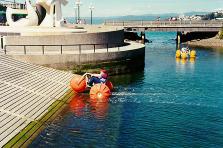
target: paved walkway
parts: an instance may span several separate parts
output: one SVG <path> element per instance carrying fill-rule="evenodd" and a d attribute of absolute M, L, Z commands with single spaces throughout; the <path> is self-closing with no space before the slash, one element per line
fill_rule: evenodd
<path fill-rule="evenodd" d="M 1 54 L 0 50 L 0 148 L 4 145 L 12 138 L 16 135 L 25 127 L 31 122 L 40 119 L 42 115 L 46 113 L 50 105 L 57 100 L 67 92 L 69 84 L 69 82 L 73 75 L 72 74 L 44 67 L 18 61 Z"/>
<path fill-rule="evenodd" d="M 19 27 L 19 30 L 18 27 L 4 26 L 0 26 L 0 34 L 4 36 L 11 35 L 15 35 L 17 36 L 21 34 L 24 35 L 28 35 L 32 36 L 39 35 L 61 35 L 68 34 L 79 33 L 83 33 L 87 32 L 87 31 L 83 29 L 79 29 L 63 27 L 41 27 L 39 26 Z"/>

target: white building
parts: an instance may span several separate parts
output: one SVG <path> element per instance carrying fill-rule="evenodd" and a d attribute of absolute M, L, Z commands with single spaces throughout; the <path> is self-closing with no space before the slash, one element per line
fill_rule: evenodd
<path fill-rule="evenodd" d="M 217 11 L 216 9 L 214 13 L 221 14 L 223 14 L 223 9 L 217 9 Z"/>
<path fill-rule="evenodd" d="M 177 18 L 180 20 L 186 20 L 184 21 L 193 20 L 201 20 L 202 18 L 202 16 L 200 15 L 195 15 L 189 16 L 181 15 Z"/>

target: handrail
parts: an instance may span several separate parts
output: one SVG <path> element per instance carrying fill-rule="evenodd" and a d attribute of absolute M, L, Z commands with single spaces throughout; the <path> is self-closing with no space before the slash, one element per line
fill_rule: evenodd
<path fill-rule="evenodd" d="M 79 44 L 63 45 L 4 45 L 4 49 L 3 49 L 5 54 L 7 54 L 7 47 L 23 47 L 24 51 L 24 55 L 28 54 L 27 53 L 27 47 L 42 47 L 42 55 L 46 54 L 45 46 L 46 47 L 60 47 L 60 49 L 59 49 L 61 56 L 64 52 L 64 48 L 62 47 L 77 47 L 79 48 L 75 51 L 79 51 L 79 54 L 81 54 L 83 49 L 81 48 L 84 46 L 92 46 L 93 48 L 93 53 L 96 53 L 96 46 L 100 46 L 101 45 L 106 47 L 105 50 L 106 48 L 107 53 L 109 52 L 109 48 L 118 48 L 118 52 L 120 48 L 123 44 L 119 43 L 97 43 L 95 44 Z M 110 47 L 112 45 L 117 45 L 114 47 Z M 104 48 L 100 48 L 100 49 L 104 49 Z"/>
<path fill-rule="evenodd" d="M 168 26 L 177 26 L 177 25 L 181 26 L 188 25 L 197 27 L 199 24 L 202 27 L 209 26 L 214 27 L 219 26 L 223 26 L 223 21 L 221 20 L 179 20 L 175 21 L 167 20 L 161 21 L 163 20 L 158 21 L 154 21 L 140 20 L 105 20 L 104 24 L 106 25 L 121 26 L 127 26 L 131 25 L 136 26 L 151 26 L 155 25 L 164 26 L 170 25 Z"/>

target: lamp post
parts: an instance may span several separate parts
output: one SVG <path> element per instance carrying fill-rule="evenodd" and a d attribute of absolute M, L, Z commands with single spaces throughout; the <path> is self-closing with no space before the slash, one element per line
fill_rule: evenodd
<path fill-rule="evenodd" d="M 94 7 L 92 3 L 89 7 L 91 14 L 91 24 L 92 26 L 92 21 L 93 11 Z"/>
<path fill-rule="evenodd" d="M 77 21 L 79 24 L 80 20 L 80 7 L 82 3 L 81 4 L 80 0 L 76 0 L 75 4 L 77 8 L 77 12 L 78 10 L 77 15 Z"/>
<path fill-rule="evenodd" d="M 14 0 L 13 5 L 14 10 L 16 7 L 16 1 Z"/>
<path fill-rule="evenodd" d="M 74 7 L 75 11 L 75 24 L 77 24 L 77 18 L 78 20 L 77 16 L 78 17 L 77 15 L 77 11 L 78 7 L 76 6 Z"/>

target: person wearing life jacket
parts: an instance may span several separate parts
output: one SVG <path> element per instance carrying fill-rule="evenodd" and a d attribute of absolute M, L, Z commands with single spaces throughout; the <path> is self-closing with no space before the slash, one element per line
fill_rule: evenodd
<path fill-rule="evenodd" d="M 86 73 L 83 75 L 86 76 L 86 78 L 87 85 L 91 87 L 92 86 L 95 84 L 102 83 L 106 83 L 108 76 L 108 74 L 106 70 L 102 69 L 100 70 L 100 74 L 96 74 Z M 87 77 L 89 74 L 90 76 L 90 78 Z"/>

